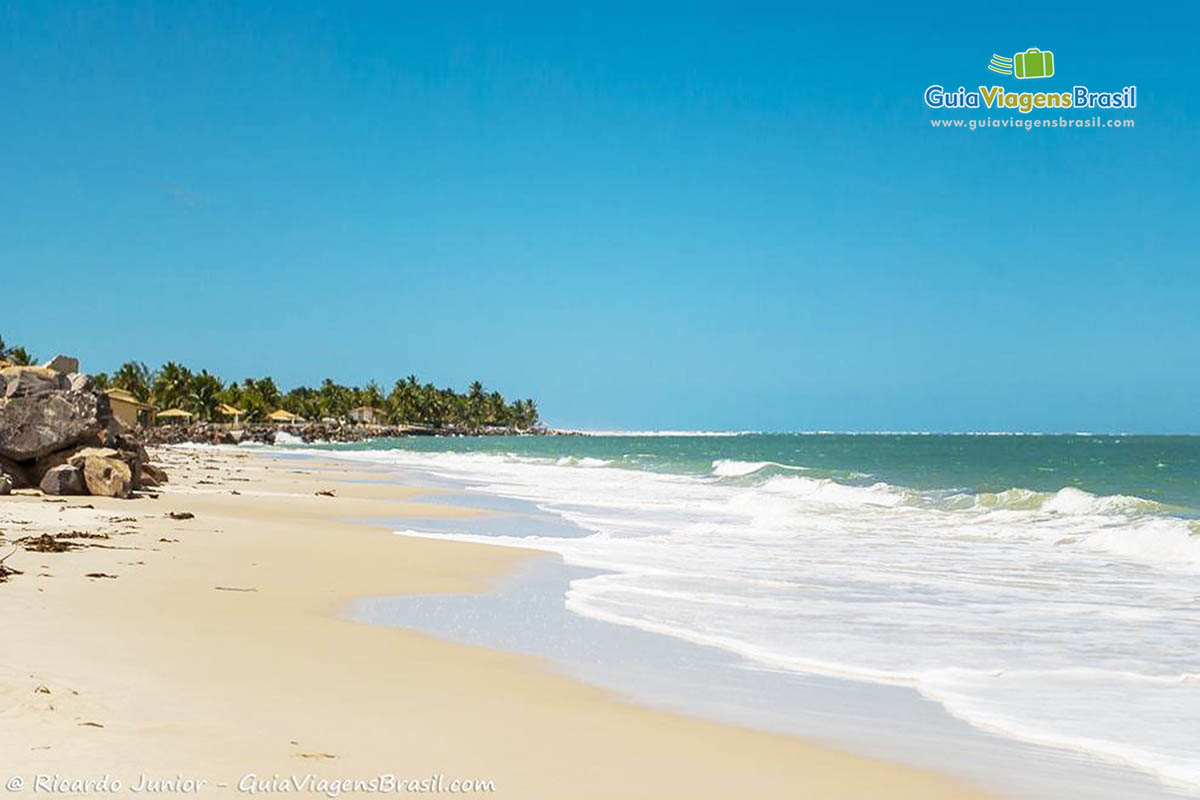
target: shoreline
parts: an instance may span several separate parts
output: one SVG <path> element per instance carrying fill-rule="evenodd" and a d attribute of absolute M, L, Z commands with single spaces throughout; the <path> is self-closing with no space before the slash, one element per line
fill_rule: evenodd
<path fill-rule="evenodd" d="M 566 566 L 558 555 L 535 550 L 538 557 L 527 559 L 487 591 L 448 595 L 362 597 L 351 604 L 344 618 L 426 632 L 447 641 L 546 659 L 556 672 L 617 694 L 626 701 L 650 708 L 754 730 L 821 742 L 833 748 L 951 775 L 1010 799 L 1043 800 L 1073 795 L 1103 800 L 1191 797 L 1182 786 L 1179 793 L 1129 764 L 1097 760 L 1089 754 L 1024 741 L 973 726 L 909 686 L 872 683 L 852 678 L 757 669 L 726 650 L 606 621 L 579 616 L 565 609 L 562 600 L 572 580 L 603 574 L 604 570 Z"/>
<path fill-rule="evenodd" d="M 207 780 L 204 795 L 237 794 L 242 775 L 312 774 L 329 779 L 391 774 L 492 780 L 501 797 L 726 797 L 733 793 L 756 796 L 979 798 L 989 796 L 934 772 L 856 756 L 807 741 L 655 711 L 557 674 L 539 659 L 445 642 L 425 634 L 344 621 L 336 613 L 350 599 L 372 595 L 479 592 L 525 557 L 509 548 L 404 540 L 377 526 L 348 521 L 408 514 L 473 516 L 478 513 L 411 500 L 432 493 L 382 483 L 381 471 L 321 460 L 297 462 L 261 454 L 204 450 L 166 450 L 173 481 L 159 500 L 52 504 L 30 495 L 0 503 L 7 536 L 38 525 L 115 526 L 137 531 L 112 535 L 120 547 L 13 556 L 9 565 L 25 571 L 2 586 L 14 618 L 6 637 L 12 654 L 0 673 L 0 745 L 19 762 L 13 772 L 83 778 L 114 774 L 131 787 L 137 774 Z M 168 510 L 195 514 L 189 521 L 165 519 Z M 333 498 L 313 494 L 323 488 L 336 491 Z M 116 579 L 82 577 L 100 571 Z"/>

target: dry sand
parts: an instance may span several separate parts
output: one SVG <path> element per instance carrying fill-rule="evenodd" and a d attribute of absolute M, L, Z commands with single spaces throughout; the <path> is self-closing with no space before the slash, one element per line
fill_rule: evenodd
<path fill-rule="evenodd" d="M 203 781 L 198 796 L 233 796 L 251 773 L 261 780 L 367 780 L 384 773 L 411 780 L 442 774 L 444 790 L 454 778 L 493 781 L 495 798 L 561 798 L 979 798 L 985 795 L 940 774 L 843 753 L 820 744 L 640 708 L 555 673 L 538 659 L 442 642 L 419 633 L 348 622 L 336 617 L 343 602 L 360 595 L 480 591 L 524 554 L 515 550 L 393 536 L 388 529 L 350 520 L 399 516 L 472 515 L 467 509 L 412 502 L 415 491 L 382 481 L 383 474 L 329 461 L 282 459 L 254 452 L 208 449 L 159 451 L 172 480 L 158 499 L 73 498 L 51 503 L 33 491 L 0 499 L 0 558 L 18 537 L 76 531 L 109 537 L 73 540 L 84 547 L 60 554 L 16 550 L 5 565 L 24 571 L 0 584 L 4 623 L 0 643 L 0 785 L 20 776 L 28 794 L 38 774 L 69 781 L 110 777 L 126 792 L 144 779 Z M 193 519 L 173 520 L 167 512 L 189 512 Z"/>

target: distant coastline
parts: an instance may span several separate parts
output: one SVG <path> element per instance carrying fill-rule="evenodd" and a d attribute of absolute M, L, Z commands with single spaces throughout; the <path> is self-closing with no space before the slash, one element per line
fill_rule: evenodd
<path fill-rule="evenodd" d="M 537 433 L 544 427 L 534 398 L 509 400 L 498 391 L 488 391 L 480 380 L 472 382 L 465 393 L 423 381 L 411 374 L 395 381 L 387 393 L 374 379 L 361 386 L 342 385 L 327 377 L 316 387 L 301 385 L 284 392 L 270 375 L 228 382 L 206 369 L 195 370 L 172 360 L 153 370 L 141 361 L 127 361 L 112 373 L 90 372 L 96 390 L 127 406 L 127 423 L 154 431 L 162 426 L 184 430 L 151 434 L 152 441 L 200 441 L 241 429 L 254 440 L 281 430 L 291 432 L 305 440 L 326 439 L 349 441 L 388 435 L 479 435 L 492 432 Z M 28 366 L 38 361 L 24 346 L 8 346 L 0 335 L 0 365 Z M 361 426 L 377 431 L 368 435 Z"/>

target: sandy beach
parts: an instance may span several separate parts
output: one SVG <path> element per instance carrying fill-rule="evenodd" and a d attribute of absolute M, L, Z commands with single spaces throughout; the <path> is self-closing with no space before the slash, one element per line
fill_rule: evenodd
<path fill-rule="evenodd" d="M 5 782 L 20 777 L 25 793 L 36 787 L 99 795 L 104 785 L 84 786 L 79 781 L 120 781 L 122 791 L 182 790 L 205 796 L 286 791 L 292 779 L 310 791 L 356 794 L 346 783 L 391 775 L 451 794 L 454 780 L 482 781 L 478 793 L 510 798 L 643 797 L 976 798 L 984 795 L 949 777 L 845 753 L 811 742 L 647 710 L 559 675 L 537 659 L 441 642 L 423 634 L 345 621 L 337 613 L 347 600 L 364 595 L 480 591 L 524 556 L 521 550 L 400 537 L 362 520 L 387 517 L 480 514 L 466 508 L 412 502 L 417 491 L 393 484 L 386 473 L 331 461 L 284 459 L 256 452 L 195 448 L 158 451 L 172 478 L 157 499 L 68 498 L 53 502 L 31 491 L 0 499 L 1 557 L 19 537 L 75 533 L 69 552 L 31 552 L 18 547 L 4 564 L 21 572 L 0 585 L 7 612 L 0 680 L 0 746 Z"/>

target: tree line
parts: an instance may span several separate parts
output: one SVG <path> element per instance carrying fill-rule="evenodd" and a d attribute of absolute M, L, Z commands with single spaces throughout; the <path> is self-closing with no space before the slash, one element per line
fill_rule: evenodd
<path fill-rule="evenodd" d="M 344 419 L 354 408 L 372 408 L 380 420 L 388 424 L 409 424 L 477 430 L 491 426 L 529 430 L 541 424 L 536 404 L 531 398 L 508 401 L 500 392 L 486 390 L 480 381 L 473 382 L 465 393 L 420 382 L 414 374 L 396 381 L 386 394 L 374 380 L 361 387 L 340 385 L 327 378 L 317 387 L 300 386 L 283 393 L 272 377 L 252 378 L 228 383 L 204 369 L 197 372 L 181 364 L 169 361 L 154 371 L 141 362 L 128 361 L 113 373 L 94 374 L 98 389 L 120 388 L 159 411 L 174 408 L 184 409 L 204 421 L 221 420 L 220 407 L 224 404 L 243 411 L 245 420 L 260 420 L 280 408 L 309 420 Z M 7 348 L 0 337 L 0 357 L 16 364 L 34 364 L 32 356 L 23 348 Z"/>

